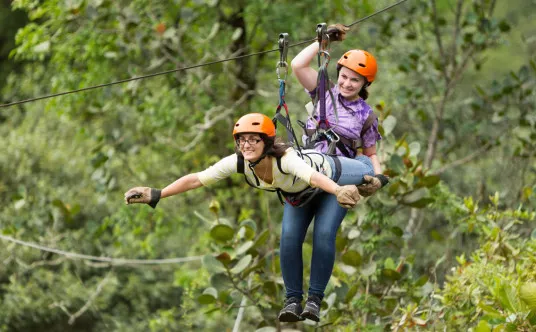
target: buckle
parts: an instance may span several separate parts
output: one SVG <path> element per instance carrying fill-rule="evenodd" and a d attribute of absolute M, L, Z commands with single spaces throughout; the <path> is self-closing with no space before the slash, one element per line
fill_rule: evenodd
<path fill-rule="evenodd" d="M 322 134 L 323 135 L 331 142 L 338 142 L 340 139 L 339 135 L 332 130 L 332 128 L 327 129 L 329 130 L 324 130 Z"/>

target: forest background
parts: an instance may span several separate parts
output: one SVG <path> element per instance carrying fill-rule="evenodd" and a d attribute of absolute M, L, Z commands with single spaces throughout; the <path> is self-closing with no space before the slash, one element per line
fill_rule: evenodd
<path fill-rule="evenodd" d="M 350 24 L 395 2 L 334 0 L 329 2 L 308 1 L 224 0 L 123 1 L 99 0 L 1 0 L 0 5 L 0 104 L 270 50 L 272 52 L 64 96 L 0 108 L 0 261 L 0 331 L 273 331 L 286 329 L 340 331 L 533 331 L 536 324 L 536 184 L 536 63 L 536 0 L 410 0 L 352 27 L 344 42 L 331 44 L 330 76 L 335 77 L 335 62 L 347 49 L 360 48 L 373 52 L 380 66 L 368 100 L 380 118 L 382 139 L 378 147 L 384 170 L 391 176 L 391 184 L 350 212 L 338 233 L 336 266 L 324 299 L 321 322 L 280 325 L 275 318 L 285 296 L 278 262 L 279 227 L 282 209 L 274 194 L 251 190 L 238 175 L 217 184 L 162 201 L 157 208 L 124 205 L 123 194 L 131 186 L 163 187 L 186 173 L 202 170 L 232 151 L 231 125 L 243 113 L 260 112 L 273 116 L 279 99 L 276 65 L 279 33 L 289 33 L 291 44 L 315 38 L 316 25 L 321 22 Z M 308 96 L 290 72 L 287 78 L 286 100 L 293 121 L 305 119 Z M 28 243 L 102 258 L 83 259 L 29 247 Z M 305 263 L 311 258 L 310 237 L 304 245 Z M 304 45 L 289 49 L 290 61 Z M 123 258 L 158 261 L 125 262 Z"/>

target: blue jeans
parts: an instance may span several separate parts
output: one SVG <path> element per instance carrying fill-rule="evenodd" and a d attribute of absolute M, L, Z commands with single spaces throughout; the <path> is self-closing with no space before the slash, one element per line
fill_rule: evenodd
<path fill-rule="evenodd" d="M 286 290 L 286 296 L 303 298 L 303 270 L 302 247 L 308 228 L 314 216 L 315 219 L 313 233 L 313 248 L 310 272 L 310 283 L 308 294 L 323 298 L 325 289 L 332 273 L 335 257 L 335 242 L 338 229 L 348 210 L 338 204 L 335 195 L 323 192 L 312 199 L 307 205 L 298 208 L 285 203 L 282 225 L 282 229 L 280 245 L 280 264 Z M 373 165 L 367 156 L 357 156 L 356 159 L 338 157 L 341 163 L 341 174 L 337 183 L 341 185 L 362 184 L 364 175 L 374 175 Z M 334 171 L 335 164 L 331 157 L 327 157 Z"/>

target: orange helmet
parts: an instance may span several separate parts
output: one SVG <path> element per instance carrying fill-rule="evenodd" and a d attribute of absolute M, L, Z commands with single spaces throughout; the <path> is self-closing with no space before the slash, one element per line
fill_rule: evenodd
<path fill-rule="evenodd" d="M 257 113 L 251 113 L 243 116 L 237 121 L 234 127 L 233 132 L 233 136 L 236 138 L 237 135 L 241 133 L 254 133 L 265 134 L 270 137 L 276 136 L 276 130 L 274 124 L 270 118 L 263 114 Z"/>
<path fill-rule="evenodd" d="M 377 70 L 377 64 L 375 59 L 372 54 L 366 51 L 360 50 L 349 50 L 339 59 L 338 64 L 339 65 L 346 67 L 352 70 L 365 77 L 370 84 L 374 81 Z"/>

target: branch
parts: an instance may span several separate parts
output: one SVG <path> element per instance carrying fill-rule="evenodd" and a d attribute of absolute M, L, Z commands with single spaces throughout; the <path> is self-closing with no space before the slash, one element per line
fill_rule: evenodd
<path fill-rule="evenodd" d="M 245 309 L 245 307 L 247 302 L 247 298 L 245 295 L 242 299 L 235 323 L 233 328 L 233 332 L 239 332 L 240 330 L 240 324 L 242 320 Z M 251 287 L 252 278 L 251 273 L 248 279 L 248 287 Z"/>
<path fill-rule="evenodd" d="M 445 54 L 439 29 L 437 15 L 436 0 L 431 0 L 433 16 L 434 28 L 434 32 L 440 55 L 441 59 L 442 69 L 443 74 L 446 84 L 448 84 L 449 80 L 446 69 Z"/>
<path fill-rule="evenodd" d="M 218 122 L 223 119 L 228 118 L 232 114 L 235 109 L 248 99 L 249 96 L 255 94 L 255 92 L 250 90 L 243 94 L 241 98 L 235 102 L 232 106 L 228 108 L 224 108 L 223 106 L 216 106 L 205 112 L 204 120 L 204 124 L 195 125 L 194 130 L 196 133 L 195 137 L 185 146 L 180 148 L 181 151 L 184 152 L 188 151 L 200 141 L 206 131 L 214 126 Z M 212 117 L 215 113 L 216 115 Z"/>
<path fill-rule="evenodd" d="M 66 260 L 64 257 L 61 257 L 51 261 L 45 260 L 41 261 L 37 261 L 30 264 L 26 264 L 26 263 L 17 258 L 15 259 L 18 264 L 22 266 L 26 269 L 29 270 L 37 267 L 44 266 L 53 266 L 61 264 Z"/>
<path fill-rule="evenodd" d="M 99 294 L 102 290 L 104 286 L 108 281 L 108 279 L 110 275 L 110 273 L 108 273 L 104 279 L 98 284 L 96 289 L 95 291 L 90 297 L 87 301 L 82 308 L 80 308 L 77 312 L 70 316 L 68 323 L 71 325 L 73 325 L 76 319 L 86 312 L 92 304 L 94 300 Z"/>
<path fill-rule="evenodd" d="M 463 8 L 462 9 L 464 0 L 458 0 L 455 13 L 455 26 L 451 50 L 452 56 L 451 60 L 452 68 L 456 68 L 456 64 L 457 44 L 457 40 L 459 36 L 460 30 L 460 20 Z"/>
<path fill-rule="evenodd" d="M 465 164 L 469 162 L 480 155 L 481 154 L 487 151 L 491 148 L 492 144 L 488 143 L 479 149 L 468 155 L 460 159 L 454 161 L 448 164 L 444 165 L 440 168 L 433 172 L 434 174 L 439 175 L 451 168 L 459 166 Z"/>
<path fill-rule="evenodd" d="M 495 8 L 496 0 L 492 0 L 489 10 L 488 15 L 489 16 L 491 17 Z"/>
<path fill-rule="evenodd" d="M 454 72 L 452 77 L 447 84 L 440 104 L 436 111 L 436 115 L 434 120 L 428 142 L 428 148 L 424 164 L 425 168 L 430 168 L 433 160 L 435 156 L 437 141 L 437 137 L 439 132 L 439 125 L 442 120 L 443 114 L 448 100 L 452 92 L 456 82 L 461 78 L 462 74 L 466 68 L 472 55 L 474 50 L 472 45 L 467 51 L 464 59 L 461 66 Z"/>

